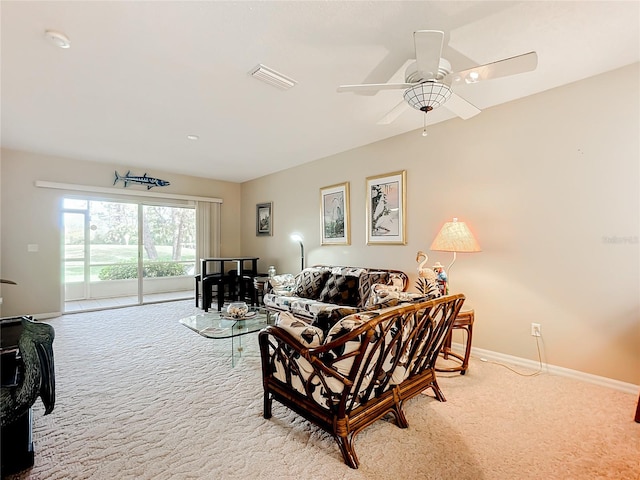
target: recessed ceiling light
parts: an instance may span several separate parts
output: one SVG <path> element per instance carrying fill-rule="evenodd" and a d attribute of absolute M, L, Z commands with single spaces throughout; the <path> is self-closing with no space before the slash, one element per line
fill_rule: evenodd
<path fill-rule="evenodd" d="M 45 30 L 45 36 L 49 42 L 56 46 L 60 48 L 70 48 L 70 41 L 68 37 L 62 33 L 52 30 Z"/>
<path fill-rule="evenodd" d="M 194 141 L 198 140 L 199 138 L 199 136 L 195 135 L 187 135 L 187 139 Z"/>

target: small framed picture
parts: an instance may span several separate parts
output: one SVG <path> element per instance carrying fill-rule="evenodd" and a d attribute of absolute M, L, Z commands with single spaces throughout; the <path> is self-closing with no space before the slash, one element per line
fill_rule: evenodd
<path fill-rule="evenodd" d="M 320 188 L 320 208 L 321 230 L 321 245 L 350 245 L 350 224 L 349 211 L 350 207 L 349 192 L 349 182 Z"/>
<path fill-rule="evenodd" d="M 272 236 L 272 202 L 268 202 L 266 203 L 261 203 L 256 205 L 256 236 Z"/>
<path fill-rule="evenodd" d="M 367 197 L 366 210 L 366 241 L 368 245 L 379 244 L 406 244 L 406 170 L 366 178 L 366 193 Z"/>

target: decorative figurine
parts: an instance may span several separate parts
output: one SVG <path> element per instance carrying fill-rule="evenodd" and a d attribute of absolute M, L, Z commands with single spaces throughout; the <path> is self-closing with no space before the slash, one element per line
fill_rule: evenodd
<path fill-rule="evenodd" d="M 425 268 L 424 266 L 428 260 L 428 256 L 422 251 L 417 251 L 416 261 L 420 262 L 417 268 L 419 278 L 416 283 L 417 290 L 424 295 L 432 295 L 436 289 L 440 289 L 435 287 L 437 284 L 436 274 L 432 268 Z"/>
<path fill-rule="evenodd" d="M 422 251 L 417 251 L 416 262 L 420 262 L 417 268 L 419 278 L 425 278 L 429 280 L 436 280 L 436 275 L 433 269 L 428 268 L 424 268 L 424 266 L 428 260 L 428 256 Z M 420 261 L 421 257 L 424 260 Z"/>
<path fill-rule="evenodd" d="M 443 265 L 440 264 L 440 262 L 436 262 L 436 264 L 432 267 L 434 272 L 435 272 L 436 278 L 442 294 L 444 295 L 448 294 L 448 278 Z"/>

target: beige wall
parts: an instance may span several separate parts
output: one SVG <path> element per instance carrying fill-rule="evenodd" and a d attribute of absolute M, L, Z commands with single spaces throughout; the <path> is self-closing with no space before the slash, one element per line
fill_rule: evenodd
<path fill-rule="evenodd" d="M 47 314 L 61 311 L 61 250 L 60 209 L 62 197 L 68 192 L 33 186 L 36 180 L 104 187 L 111 187 L 115 169 L 124 174 L 128 170 L 126 166 L 96 163 L 3 149 L 1 163 L 1 212 L 2 230 L 0 270 L 3 278 L 8 278 L 18 282 L 17 286 L 4 286 L 2 290 L 3 300 L 1 313 L 5 316 L 25 314 Z M 171 185 L 154 191 L 159 192 L 221 198 L 221 256 L 231 256 L 240 254 L 240 184 L 161 172 L 150 169 L 148 174 L 171 181 Z M 38 244 L 39 252 L 27 252 L 27 244 Z M 146 172 L 133 170 L 138 175 Z"/>
<path fill-rule="evenodd" d="M 491 109 L 468 121 L 454 120 L 430 127 L 428 137 L 422 138 L 419 130 L 239 185 L 154 171 L 148 173 L 173 182 L 163 192 L 222 197 L 222 255 L 259 255 L 261 271 L 273 263 L 281 273 L 299 271 L 299 246 L 288 239 L 293 230 L 304 234 L 307 264 L 323 263 L 399 268 L 415 277 L 415 253 L 427 249 L 442 223 L 456 216 L 470 224 L 484 251 L 479 254 L 461 254 L 451 273 L 454 290 L 463 291 L 477 312 L 473 346 L 536 361 L 536 343 L 529 333 L 531 321 L 542 324 L 544 359 L 550 364 L 640 385 L 640 305 L 639 204 L 640 156 L 638 136 L 640 129 L 639 66 L 635 65 Z M 3 286 L 2 315 L 60 312 L 60 234 L 58 209 L 63 192 L 33 187 L 35 180 L 109 186 L 114 170 L 127 167 L 74 160 L 3 149 L 0 165 L 1 277 L 18 280 L 19 286 Z M 365 177 L 403 169 L 407 171 L 407 246 L 365 246 Z M 320 246 L 319 187 L 350 181 L 351 193 L 351 246 Z M 255 204 L 274 201 L 274 236 L 255 237 Z M 430 252 L 429 262 L 450 263 L 449 254 Z M 613 87 L 607 97 L 598 96 L 604 83 Z M 27 244 L 39 244 L 40 252 L 27 253 Z"/>
<path fill-rule="evenodd" d="M 477 310 L 473 346 L 537 361 L 536 342 L 530 335 L 531 322 L 542 324 L 544 360 L 550 364 L 640 385 L 639 163 L 639 67 L 635 65 L 487 110 L 467 121 L 456 119 L 430 127 L 428 137 L 423 138 L 418 130 L 242 184 L 242 253 L 261 256 L 261 270 L 273 263 L 279 272 L 299 272 L 299 246 L 288 239 L 294 230 L 304 235 L 308 266 L 317 263 L 400 268 L 416 277 L 416 251 L 427 249 L 442 224 L 455 216 L 471 225 L 484 252 L 460 255 L 451 273 L 453 289 L 466 293 L 468 304 Z M 365 177 L 403 169 L 407 171 L 407 246 L 366 246 L 365 241 Z M 319 187 L 350 181 L 352 246 L 320 246 Z M 267 201 L 274 201 L 274 236 L 255 237 L 255 204 Z M 431 262 L 450 263 L 451 255 L 440 252 L 429 252 Z M 610 94 L 601 95 L 605 84 Z"/>

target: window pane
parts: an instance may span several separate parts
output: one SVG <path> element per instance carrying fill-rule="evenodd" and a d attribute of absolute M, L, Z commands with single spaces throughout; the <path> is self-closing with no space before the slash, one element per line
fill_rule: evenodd
<path fill-rule="evenodd" d="M 143 206 L 143 257 L 145 263 L 163 263 L 163 266 L 157 266 L 156 270 L 163 269 L 167 270 L 163 276 L 185 275 L 190 265 L 185 266 L 182 262 L 195 260 L 195 209 L 189 208 L 158 206 Z"/>
<path fill-rule="evenodd" d="M 91 265 L 136 262 L 138 257 L 137 244 L 137 205 L 133 204 L 110 202 L 90 201 L 90 230 L 91 240 L 90 261 Z"/>
<path fill-rule="evenodd" d="M 65 268 L 64 275 L 65 283 L 78 282 L 84 282 L 84 261 L 66 261 L 65 264 Z"/>

